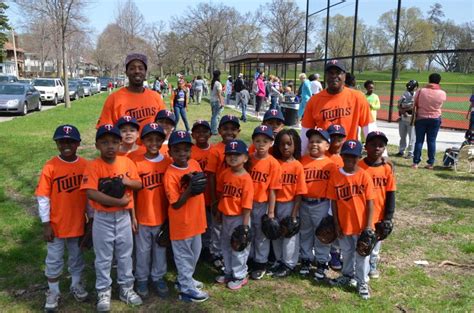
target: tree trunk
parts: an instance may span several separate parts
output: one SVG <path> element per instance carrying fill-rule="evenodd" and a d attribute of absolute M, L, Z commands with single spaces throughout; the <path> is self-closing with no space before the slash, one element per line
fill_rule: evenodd
<path fill-rule="evenodd" d="M 65 38 L 64 30 L 63 29 L 62 36 L 61 48 L 62 52 L 62 66 L 64 77 L 64 99 L 65 107 L 67 108 L 71 108 L 71 104 L 69 94 L 68 82 L 67 63 L 66 55 Z"/>

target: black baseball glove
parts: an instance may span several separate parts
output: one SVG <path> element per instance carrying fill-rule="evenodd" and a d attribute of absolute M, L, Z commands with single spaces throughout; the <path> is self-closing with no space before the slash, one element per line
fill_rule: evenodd
<path fill-rule="evenodd" d="M 280 229 L 280 225 L 277 219 L 275 218 L 269 218 L 267 214 L 266 214 L 262 216 L 262 223 L 261 227 L 264 234 L 268 239 L 273 240 L 280 238 L 281 234 Z"/>
<path fill-rule="evenodd" d="M 103 193 L 112 197 L 117 198 L 119 199 L 123 197 L 125 193 L 125 186 L 123 183 L 121 178 L 117 177 L 110 178 L 108 177 L 106 178 L 101 178 L 99 179 L 99 183 L 98 190 Z"/>
<path fill-rule="evenodd" d="M 393 224 L 391 220 L 383 220 L 381 221 L 376 223 L 375 226 L 375 231 L 377 240 L 380 241 L 385 239 L 389 236 L 393 229 Z"/>
<path fill-rule="evenodd" d="M 248 247 L 252 240 L 252 236 L 250 227 L 247 225 L 238 225 L 233 231 L 231 235 L 231 246 L 234 251 L 238 251 L 238 252 L 242 251 Z"/>
<path fill-rule="evenodd" d="M 365 229 L 360 235 L 358 241 L 357 240 L 356 250 L 358 254 L 364 257 L 370 255 L 377 241 L 375 232 L 373 230 L 369 229 Z"/>
<path fill-rule="evenodd" d="M 184 175 L 181 179 L 181 187 L 184 189 L 190 186 L 191 190 L 191 194 L 194 196 L 202 193 L 205 191 L 207 184 L 207 177 L 204 172 L 194 172 Z"/>
<path fill-rule="evenodd" d="M 296 217 L 295 220 L 292 216 L 288 216 L 281 220 L 280 225 L 280 232 L 282 236 L 286 238 L 290 238 L 297 234 L 299 234 L 298 233 L 300 229 L 300 221 L 299 217 Z"/>
<path fill-rule="evenodd" d="M 169 224 L 167 219 L 162 225 L 155 239 L 156 243 L 161 247 L 171 247 L 171 243 L 169 229 Z"/>
<path fill-rule="evenodd" d="M 315 234 L 319 241 L 323 243 L 324 244 L 329 244 L 336 240 L 337 236 L 333 216 L 329 215 L 322 219 L 322 220 L 316 229 Z"/>
<path fill-rule="evenodd" d="M 91 249 L 93 246 L 92 233 L 93 219 L 91 218 L 85 225 L 85 229 L 84 234 L 80 239 L 78 242 L 78 244 L 81 250 Z"/>

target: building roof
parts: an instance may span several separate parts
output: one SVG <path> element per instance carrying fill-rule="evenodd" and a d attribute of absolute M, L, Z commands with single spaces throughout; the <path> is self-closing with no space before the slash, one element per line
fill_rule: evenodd
<path fill-rule="evenodd" d="M 224 62 L 227 63 L 238 63 L 251 62 L 274 63 L 291 63 L 301 61 L 303 61 L 304 57 L 304 53 L 248 53 L 244 54 L 225 59 Z M 313 55 L 313 52 L 308 52 L 307 56 Z"/>
<path fill-rule="evenodd" d="M 12 51 L 14 50 L 13 45 L 13 44 L 9 42 L 5 42 L 4 45 L 3 49 L 6 50 L 12 50 Z M 24 52 L 22 53 L 26 52 L 21 48 L 20 49 L 17 45 L 16 50 L 18 52 Z"/>

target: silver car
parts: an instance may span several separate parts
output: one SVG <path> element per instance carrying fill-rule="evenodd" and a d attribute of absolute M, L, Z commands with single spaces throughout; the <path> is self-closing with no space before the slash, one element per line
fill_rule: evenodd
<path fill-rule="evenodd" d="M 40 94 L 33 86 L 20 83 L 10 83 L 6 84 L 0 84 L 0 112 L 16 113 L 22 115 L 26 115 L 29 111 L 33 110 L 40 111 L 42 107 L 40 99 Z"/>
<path fill-rule="evenodd" d="M 88 81 L 83 80 L 78 82 L 83 86 L 84 92 L 84 96 L 90 96 L 92 95 L 91 90 L 91 83 Z"/>

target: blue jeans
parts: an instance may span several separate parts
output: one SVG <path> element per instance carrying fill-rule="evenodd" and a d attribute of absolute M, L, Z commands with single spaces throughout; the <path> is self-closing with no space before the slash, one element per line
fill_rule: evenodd
<path fill-rule="evenodd" d="M 211 132 L 213 135 L 217 135 L 218 134 L 217 127 L 218 129 L 218 124 L 220 119 L 220 115 L 223 110 L 223 107 L 220 106 L 219 101 L 211 101 L 211 113 L 212 111 L 211 120 Z"/>
<path fill-rule="evenodd" d="M 280 110 L 278 101 L 279 99 L 279 97 L 277 96 L 271 96 L 271 102 L 270 109 L 275 109 Z"/>
<path fill-rule="evenodd" d="M 247 107 L 248 103 L 244 101 L 242 101 L 240 102 L 242 110 L 242 114 L 241 119 L 245 122 L 247 119 L 246 115 Z"/>
<path fill-rule="evenodd" d="M 190 131 L 188 122 L 187 118 L 186 109 L 187 108 L 176 106 L 173 107 L 175 113 L 176 119 L 176 125 L 178 125 L 180 117 L 180 115 L 182 119 L 186 129 L 186 131 Z"/>
<path fill-rule="evenodd" d="M 430 118 L 426 119 L 422 119 L 416 120 L 415 125 L 415 129 L 416 139 L 414 153 L 413 163 L 416 164 L 420 163 L 423 144 L 424 144 L 425 136 L 426 134 L 427 141 L 428 155 L 428 159 L 427 163 L 430 165 L 433 165 L 435 161 L 436 145 L 436 141 L 437 135 L 441 125 L 441 118 Z"/>

